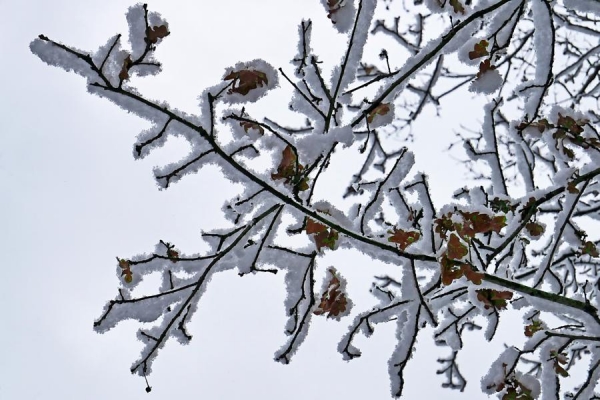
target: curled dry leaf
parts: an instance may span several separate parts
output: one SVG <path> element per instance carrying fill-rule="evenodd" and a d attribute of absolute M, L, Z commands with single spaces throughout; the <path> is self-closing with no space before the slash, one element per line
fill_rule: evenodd
<path fill-rule="evenodd" d="M 441 280 L 444 285 L 449 285 L 455 280 L 459 279 L 464 276 L 468 280 L 477 285 L 481 285 L 484 274 L 480 272 L 475 271 L 469 264 L 450 259 L 447 255 L 443 255 L 440 260 L 441 274 Z"/>
<path fill-rule="evenodd" d="M 472 238 L 477 234 L 484 234 L 493 232 L 498 233 L 506 226 L 507 220 L 505 215 L 490 216 L 484 213 L 474 212 L 456 211 L 462 218 L 462 222 L 456 220 L 455 214 L 450 212 L 435 220 L 435 231 L 442 239 L 446 239 L 448 232 L 456 232 L 461 239 L 468 240 Z M 496 204 L 497 208 L 510 209 L 508 205 L 501 202 Z M 493 203 L 491 208 L 494 208 Z"/>
<path fill-rule="evenodd" d="M 461 267 L 462 272 L 466 279 L 479 286 L 482 282 L 484 275 L 483 273 L 473 270 L 473 269 L 469 264 L 463 263 Z"/>
<path fill-rule="evenodd" d="M 282 152 L 282 157 L 280 163 L 278 167 L 277 173 L 271 175 L 272 180 L 286 179 L 286 181 L 292 177 L 296 174 L 297 166 L 297 158 L 292 148 L 288 145 Z"/>
<path fill-rule="evenodd" d="M 306 224 L 306 228 L 305 229 L 307 234 L 311 234 L 320 233 L 324 232 L 328 230 L 327 226 L 310 218 L 307 218 Z"/>
<path fill-rule="evenodd" d="M 333 229 L 329 228 L 325 225 L 310 218 L 306 218 L 306 225 L 305 229 L 307 234 L 313 235 L 318 252 L 324 247 L 329 248 L 333 250 L 337 241 L 339 237 L 338 232 Z"/>
<path fill-rule="evenodd" d="M 529 234 L 534 238 L 539 238 L 543 234 L 545 230 L 543 225 L 539 223 L 535 222 L 528 222 L 525 226 L 526 229 Z"/>
<path fill-rule="evenodd" d="M 474 44 L 474 50 L 469 52 L 468 55 L 470 60 L 474 60 L 474 59 L 483 57 L 489 55 L 489 52 L 487 51 L 487 47 L 489 44 L 486 40 L 482 40 L 479 42 Z"/>
<path fill-rule="evenodd" d="M 252 122 L 248 121 L 242 121 L 241 120 L 240 125 L 244 130 L 247 134 L 250 129 L 252 129 L 257 131 L 261 134 L 259 135 L 264 135 L 264 129 L 257 123 Z"/>
<path fill-rule="evenodd" d="M 463 238 L 473 238 L 475 234 L 492 232 L 499 233 L 506 224 L 506 216 L 501 215 L 492 217 L 486 214 L 475 212 L 461 212 L 464 222 L 462 225 L 457 226 L 457 233 Z"/>
<path fill-rule="evenodd" d="M 528 387 L 518 380 L 514 373 L 510 376 L 505 378 L 504 382 L 500 383 L 496 388 L 496 391 L 499 392 L 505 391 L 504 395 L 502 396 L 502 400 L 536 400 L 532 395 L 532 389 Z M 506 363 L 502 365 L 506 367 Z"/>
<path fill-rule="evenodd" d="M 600 257 L 600 255 L 597 247 L 594 242 L 588 241 L 586 241 L 582 246 L 580 250 L 582 254 L 588 255 L 592 257 L 596 258 Z"/>
<path fill-rule="evenodd" d="M 322 315 L 326 314 L 327 318 L 331 318 L 339 316 L 342 313 L 346 311 L 348 304 L 347 298 L 342 288 L 340 279 L 338 278 L 338 274 L 335 268 L 332 267 L 327 270 L 331 275 L 331 277 L 322 296 L 319 304 L 313 313 L 317 315 Z"/>
<path fill-rule="evenodd" d="M 376 116 L 379 115 L 383 116 L 387 114 L 390 110 L 390 104 L 388 103 L 382 103 L 378 105 L 370 112 L 369 113 L 367 117 L 367 122 L 372 123 Z"/>
<path fill-rule="evenodd" d="M 234 93 L 238 93 L 242 95 L 247 95 L 252 90 L 265 85 L 268 84 L 268 79 L 266 74 L 260 71 L 252 70 L 242 70 L 238 71 L 233 71 L 223 78 L 226 80 L 233 80 L 233 86 L 228 91 L 229 94 Z"/>
<path fill-rule="evenodd" d="M 549 123 L 549 121 L 545 118 L 532 122 L 521 122 L 517 127 L 517 129 L 522 130 L 528 127 L 533 127 L 537 129 L 539 133 L 542 133 L 547 130 L 555 127 L 554 125 Z"/>
<path fill-rule="evenodd" d="M 399 229 L 394 228 L 394 231 L 387 231 L 392 235 L 388 239 L 389 243 L 390 242 L 396 243 L 399 249 L 403 251 L 414 242 L 418 241 L 421 235 L 419 231 L 406 231 Z"/>
<path fill-rule="evenodd" d="M 507 213 L 511 211 L 514 211 L 516 207 L 515 206 L 511 204 L 509 200 L 503 200 L 497 197 L 496 197 L 490 201 L 490 206 L 493 212 L 500 212 Z"/>
<path fill-rule="evenodd" d="M 451 234 L 449 239 L 446 253 L 449 259 L 459 260 L 466 256 L 468 252 L 467 246 L 463 244 L 456 234 Z"/>
<path fill-rule="evenodd" d="M 507 304 L 507 300 L 512 299 L 513 293 L 509 291 L 500 291 L 493 289 L 480 289 L 476 291 L 478 300 L 484 303 L 484 308 L 486 309 L 493 308 L 499 310 L 506 309 Z"/>
<path fill-rule="evenodd" d="M 569 181 L 567 185 L 567 191 L 572 194 L 577 194 L 579 193 L 579 189 L 576 187 L 576 183 L 572 181 Z"/>
<path fill-rule="evenodd" d="M 465 10 L 463 4 L 458 0 L 450 0 L 450 4 L 453 8 L 454 13 L 458 13 L 463 14 L 465 13 Z"/>
<path fill-rule="evenodd" d="M 544 326 L 541 320 L 535 320 L 530 324 L 525 326 L 524 332 L 525 336 L 530 337 L 532 337 L 535 332 L 536 334 L 536 332 L 544 329 Z"/>
<path fill-rule="evenodd" d="M 158 39 L 162 39 L 170 34 L 166 25 L 159 25 L 161 26 L 149 27 L 146 30 L 146 38 L 145 38 L 148 43 L 155 44 L 157 43 Z"/>
<path fill-rule="evenodd" d="M 328 13 L 327 18 L 332 19 L 332 16 L 340 10 L 344 5 L 345 0 L 327 0 L 327 9 Z M 335 24 L 335 21 L 331 21 Z"/>
<path fill-rule="evenodd" d="M 123 80 L 127 80 L 129 77 L 129 70 L 133 64 L 133 62 L 130 55 L 129 54 L 125 60 L 124 60 L 122 68 L 119 74 L 119 79 L 123 81 Z"/>
<path fill-rule="evenodd" d="M 179 252 L 173 249 L 174 248 L 169 248 L 167 251 L 167 255 L 171 262 L 175 263 L 179 257 Z"/>
<path fill-rule="evenodd" d="M 374 65 L 372 65 L 361 63 L 361 65 L 363 69 L 365 74 L 368 76 L 377 72 L 377 67 Z"/>
<path fill-rule="evenodd" d="M 563 116 L 560 112 L 558 115 L 557 125 L 573 134 L 577 135 L 581 134 L 584 130 L 584 125 L 590 121 L 584 120 L 577 121 L 570 116 Z"/>
<path fill-rule="evenodd" d="M 554 368 L 555 372 L 563 377 L 567 377 L 570 375 L 569 374 L 566 370 L 562 365 L 563 365 L 568 363 L 568 359 L 566 354 L 564 353 L 558 353 L 558 352 L 554 350 L 550 352 L 551 357 L 554 359 Z"/>
<path fill-rule="evenodd" d="M 119 263 L 119 267 L 123 270 L 122 271 L 121 275 L 126 283 L 131 283 L 132 281 L 132 272 L 130 267 L 130 263 L 128 260 L 122 259 L 117 258 Z"/>
<path fill-rule="evenodd" d="M 292 148 L 288 145 L 282 152 L 282 158 L 278 168 L 277 173 L 272 173 L 270 177 L 274 180 L 284 179 L 285 184 L 291 184 L 299 191 L 304 191 L 308 189 L 308 177 L 300 177 L 300 173 L 303 171 L 304 167 L 297 162 L 297 157 Z"/>
<path fill-rule="evenodd" d="M 489 71 L 495 70 L 496 68 L 493 64 L 492 66 L 490 59 L 485 59 L 487 60 L 482 61 L 479 66 L 479 70 L 476 75 L 476 78 L 479 78 L 484 74 Z"/>

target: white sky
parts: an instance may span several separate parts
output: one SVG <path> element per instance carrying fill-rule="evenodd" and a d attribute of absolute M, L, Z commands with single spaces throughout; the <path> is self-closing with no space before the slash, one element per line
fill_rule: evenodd
<path fill-rule="evenodd" d="M 238 190 L 227 183 L 210 167 L 164 191 L 158 191 L 151 174 L 152 166 L 179 159 L 184 148 L 175 142 L 147 160 L 134 162 L 131 151 L 136 135 L 147 123 L 86 92 L 83 78 L 46 65 L 29 52 L 29 42 L 39 34 L 87 50 L 95 50 L 116 32 L 127 33 L 124 14 L 133 1 L 0 0 L 0 12 L 4 17 L 0 46 L 4 60 L 0 65 L 1 108 L 0 131 L 4 140 L 0 152 L 1 208 L 3 268 L 0 304 L 3 310 L 0 334 L 0 399 L 172 399 L 187 395 L 208 399 L 390 399 L 387 360 L 394 346 L 394 323 L 378 327 L 372 339 L 356 341 L 364 356 L 347 364 L 336 351 L 336 344 L 353 317 L 337 322 L 314 318 L 308 337 L 289 366 L 272 361 L 273 353 L 284 343 L 283 274 L 239 277 L 233 272 L 216 276 L 211 283 L 189 328 L 195 339 L 185 348 L 170 340 L 154 363 L 150 382 L 154 391 L 147 396 L 143 379 L 129 373 L 130 364 L 137 359 L 141 345 L 135 338 L 138 323 L 124 323 L 103 336 L 92 332 L 92 321 L 100 315 L 104 302 L 116 296 L 115 256 L 126 257 L 151 250 L 159 239 L 170 241 L 189 254 L 202 250 L 199 230 L 224 225 L 219 212 L 223 200 Z M 159 46 L 158 57 L 164 64 L 164 73 L 141 81 L 145 92 L 193 113 L 201 90 L 221 78 L 222 70 L 238 61 L 261 57 L 290 71 L 287 61 L 295 52 L 297 24 L 303 17 L 315 17 L 314 41 L 322 33 L 334 37 L 318 0 L 283 0 L 179 1 L 155 0 L 148 5 L 168 19 L 172 35 Z M 405 398 L 483 399 L 478 380 L 495 354 L 476 331 L 462 358 L 462 369 L 469 382 L 465 394 L 441 389 L 435 359 L 449 355 L 449 348 L 434 348 L 424 331 L 415 358 L 408 367 Z M 332 254 L 320 265 L 333 265 L 359 279 L 352 290 L 358 293 L 356 312 L 366 309 L 374 302 L 367 296 L 372 276 L 382 270 L 358 254 Z M 452 159 L 433 155 L 421 163 L 429 168 L 435 188 L 454 170 Z M 436 151 L 446 147 L 452 130 L 441 130 L 432 125 L 420 131 L 424 142 Z M 317 48 L 339 49 L 340 42 L 330 38 Z M 465 104 L 447 104 L 449 115 L 465 108 Z M 441 199 L 452 191 L 447 184 L 435 193 Z M 266 108 L 283 105 L 278 99 L 267 100 Z M 337 61 L 334 50 L 323 59 Z"/>

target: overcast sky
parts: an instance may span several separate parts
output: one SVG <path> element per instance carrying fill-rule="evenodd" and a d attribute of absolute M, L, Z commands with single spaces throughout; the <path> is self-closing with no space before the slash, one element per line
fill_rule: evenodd
<path fill-rule="evenodd" d="M 264 274 L 240 278 L 233 271 L 214 277 L 189 328 L 195 339 L 186 348 L 170 340 L 155 362 L 150 380 L 152 394 L 145 394 L 143 379 L 129 373 L 130 364 L 137 359 L 142 345 L 134 338 L 138 323 L 124 323 L 103 336 L 93 332 L 91 323 L 99 316 L 106 301 L 115 297 L 119 283 L 115 273 L 115 259 L 151 251 L 160 238 L 174 243 L 187 254 L 203 250 L 199 231 L 225 225 L 219 211 L 224 200 L 241 189 L 225 182 L 214 168 L 207 168 L 164 191 L 157 190 L 151 167 L 180 159 L 185 153 L 183 144 L 171 140 L 163 150 L 143 161 L 133 161 L 132 148 L 137 133 L 149 124 L 88 93 L 81 77 L 47 66 L 29 52 L 29 42 L 40 34 L 85 50 L 95 50 L 113 34 L 128 32 L 124 14 L 133 1 L 0 0 L 0 11 L 4 19 L 0 45 L 4 62 L 0 63 L 1 110 L 0 178 L 3 188 L 0 210 L 3 286 L 0 295 L 3 316 L 0 326 L 0 399 L 175 399 L 188 395 L 205 399 L 390 399 L 387 360 L 394 346 L 395 323 L 377 327 L 374 337 L 356 341 L 364 356 L 347 364 L 336 351 L 337 343 L 354 317 L 337 322 L 314 318 L 310 334 L 289 366 L 273 362 L 273 354 L 286 340 L 283 330 L 285 320 L 283 275 Z M 241 60 L 261 58 L 291 71 L 287 61 L 294 55 L 298 23 L 302 17 L 314 17 L 314 41 L 322 33 L 330 35 L 316 47 L 336 49 L 339 44 L 318 0 L 272 0 L 188 1 L 150 1 L 149 9 L 161 12 L 169 22 L 172 35 L 159 46 L 158 57 L 164 64 L 164 73 L 139 81 L 144 93 L 190 112 L 197 112 L 197 95 L 221 78 L 223 69 Z M 477 332 L 472 334 L 462 364 L 469 382 L 464 394 L 441 389 L 435 359 L 449 355 L 449 349 L 433 347 L 424 331 L 416 356 L 407 369 L 406 398 L 482 399 L 478 378 L 494 356 Z M 354 277 L 355 313 L 369 308 L 375 302 L 367 295 L 372 276 L 384 270 L 361 254 L 329 254 L 320 265 L 334 265 Z M 438 185 L 453 171 L 453 159 L 433 154 L 421 164 L 430 166 L 437 198 L 444 202 L 452 188 Z M 435 126 L 421 126 L 421 132 L 431 151 L 438 152 L 449 142 Z M 266 99 L 266 108 L 284 105 L 279 98 Z"/>

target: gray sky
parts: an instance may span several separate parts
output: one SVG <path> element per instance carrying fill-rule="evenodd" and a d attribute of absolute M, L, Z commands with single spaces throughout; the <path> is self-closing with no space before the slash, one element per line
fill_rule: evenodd
<path fill-rule="evenodd" d="M 4 143 L 0 151 L 1 211 L 4 288 L 0 292 L 0 304 L 4 309 L 0 335 L 0 399 L 171 399 L 186 395 L 209 399 L 240 399 L 389 398 L 387 360 L 394 346 L 394 323 L 378 327 L 373 337 L 356 341 L 364 356 L 347 364 L 336 351 L 336 345 L 353 317 L 338 322 L 315 318 L 309 335 L 290 365 L 284 366 L 271 360 L 275 351 L 284 343 L 283 274 L 239 277 L 232 271 L 213 278 L 189 329 L 195 339 L 185 348 L 171 340 L 155 362 L 150 380 L 154 392 L 147 396 L 143 379 L 129 373 L 130 364 L 137 359 L 141 345 L 135 338 L 138 323 L 124 323 L 103 336 L 92 332 L 92 321 L 99 316 L 106 301 L 116 296 L 115 256 L 126 257 L 151 251 L 160 238 L 172 242 L 187 254 L 203 250 L 199 230 L 225 225 L 219 214 L 222 202 L 240 189 L 224 182 L 214 168 L 207 168 L 164 191 L 158 191 L 152 176 L 152 166 L 180 159 L 186 147 L 175 141 L 144 161 L 134 162 L 131 151 L 137 133 L 149 124 L 86 92 L 83 78 L 46 65 L 28 51 L 29 42 L 40 33 L 81 49 L 95 50 L 113 34 L 127 31 L 124 14 L 133 1 L 0 0 L 0 11 L 5 19 L 0 44 L 4 60 L 0 65 L 1 108 L 0 129 Z M 158 56 L 165 68 L 160 75 L 139 81 L 148 96 L 168 100 L 172 105 L 194 113 L 200 91 L 220 79 L 224 68 L 238 61 L 262 57 L 277 67 L 289 68 L 287 62 L 295 52 L 297 24 L 302 17 L 315 17 L 315 42 L 321 33 L 333 36 L 318 0 L 155 1 L 149 2 L 150 9 L 161 12 L 170 24 L 172 35 L 159 47 Z M 434 349 L 424 331 L 415 357 L 407 371 L 406 398 L 483 399 L 477 380 L 494 355 L 476 332 L 463 355 L 463 371 L 470 381 L 464 394 L 441 389 L 435 359 L 450 354 L 447 348 Z M 329 254 L 321 265 L 332 265 L 358 279 L 352 290 L 357 294 L 355 312 L 367 309 L 375 302 L 367 295 L 372 276 L 383 269 L 364 256 L 353 254 Z M 448 157 L 429 158 L 418 165 L 429 166 L 434 188 L 446 178 L 454 162 Z M 439 150 L 448 145 L 443 132 L 421 125 L 424 144 Z M 314 47 L 325 49 L 339 47 L 339 40 L 329 39 Z M 450 192 L 450 186 L 443 186 L 436 195 L 443 200 Z M 266 100 L 265 110 L 282 104 L 276 98 Z M 465 106 L 455 104 L 450 114 Z M 338 58 L 322 53 L 325 60 Z"/>

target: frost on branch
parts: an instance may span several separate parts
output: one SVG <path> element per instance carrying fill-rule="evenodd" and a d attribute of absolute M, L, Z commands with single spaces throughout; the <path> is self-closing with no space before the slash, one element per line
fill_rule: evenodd
<path fill-rule="evenodd" d="M 401 397 L 407 383 L 404 378 L 418 343 L 427 340 L 423 328 L 430 327 L 435 343 L 446 348 L 438 360 L 441 386 L 462 391 L 471 377 L 461 372 L 461 351 L 467 345 L 465 332 L 478 331 L 491 342 L 509 309 L 522 313 L 523 325 L 506 342 L 506 349 L 492 365 L 482 365 L 481 389 L 502 399 L 594 398 L 600 370 L 599 266 L 598 233 L 589 227 L 600 219 L 600 139 L 597 103 L 600 90 L 599 9 L 591 0 L 572 1 L 514 0 L 379 2 L 372 0 L 321 0 L 333 35 L 345 35 L 346 43 L 334 65 L 326 65 L 311 46 L 313 21 L 300 20 L 297 52 L 290 65 L 275 68 L 261 58 L 227 67 L 220 80 L 200 94 L 198 115 L 191 115 L 146 97 L 135 88 L 138 77 L 158 74 L 162 67 L 154 50 L 178 30 L 141 3 L 128 9 L 129 42 L 117 33 L 94 51 L 82 51 L 41 35 L 30 44 L 31 51 L 47 63 L 84 76 L 88 90 L 151 122 L 152 126 L 139 134 L 133 149 L 134 158 L 143 158 L 164 144 L 170 134 L 189 141 L 190 153 L 181 160 L 153 169 L 157 184 L 162 190 L 209 164 L 218 165 L 224 179 L 243 184 L 244 189 L 221 208 L 230 225 L 222 229 L 207 229 L 201 234 L 210 248 L 203 254 L 185 254 L 173 243 L 160 239 L 152 251 L 135 256 L 118 255 L 114 266 L 121 286 L 93 325 L 102 334 L 128 318 L 141 322 L 137 337 L 145 346 L 130 372 L 147 377 L 158 354 L 170 339 L 189 344 L 194 334 L 188 327 L 214 274 L 234 270 L 241 278 L 250 274 L 285 274 L 285 339 L 275 353 L 274 360 L 288 364 L 307 336 L 312 318 L 324 317 L 350 324 L 337 349 L 345 360 L 360 358 L 356 335 L 370 336 L 378 324 L 395 321 L 397 344 L 388 362 L 392 396 Z M 465 168 L 451 204 L 433 198 L 427 173 L 414 170 L 416 158 L 430 157 L 410 148 L 414 122 L 452 101 L 462 102 L 473 94 L 487 97 L 483 109 L 467 109 L 459 116 L 465 124 L 474 119 L 478 127 L 456 133 Z M 375 277 L 371 292 L 378 302 L 373 308 L 359 311 L 351 297 L 353 282 L 345 280 L 347 265 L 323 265 L 323 255 L 353 248 L 388 265 L 388 274 Z M 259 117 L 245 107 L 286 84 L 294 91 L 288 106 L 307 122 L 291 126 L 277 112 Z M 380 34 L 392 39 L 393 45 L 380 51 L 378 60 L 367 59 L 365 50 Z M 152 273 L 163 279 L 153 294 L 140 294 L 139 285 Z M 346 192 L 335 194 L 324 182 L 326 176 L 345 180 Z M 576 376 L 570 372 L 574 364 L 586 364 L 587 374 Z M 436 135 L 449 135 L 444 124 L 436 125 Z"/>

